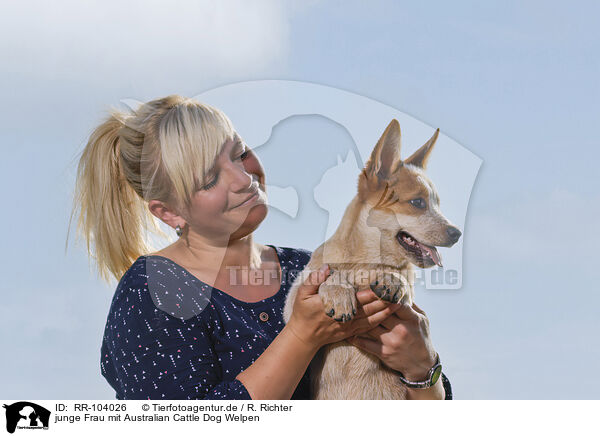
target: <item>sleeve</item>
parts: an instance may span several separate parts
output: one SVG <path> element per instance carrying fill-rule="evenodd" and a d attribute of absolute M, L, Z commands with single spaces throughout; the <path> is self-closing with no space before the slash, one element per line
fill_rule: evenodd
<path fill-rule="evenodd" d="M 445 400 L 452 400 L 453 398 L 452 390 L 450 382 L 446 375 L 442 372 L 441 376 L 443 385 L 445 392 Z"/>
<path fill-rule="evenodd" d="M 186 320 L 175 317 L 158 308 L 161 302 L 153 300 L 148 290 L 144 289 L 130 289 L 122 294 L 118 302 L 113 303 L 105 336 L 106 353 L 111 355 L 112 367 L 104 375 L 116 391 L 118 399 L 252 399 L 245 387 L 238 379 L 222 380 L 221 367 L 215 354 L 208 326 L 210 320 L 209 307 L 202 311 L 199 315 Z"/>

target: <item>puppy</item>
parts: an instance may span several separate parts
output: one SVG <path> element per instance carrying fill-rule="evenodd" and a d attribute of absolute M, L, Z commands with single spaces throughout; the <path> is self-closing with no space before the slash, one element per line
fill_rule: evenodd
<path fill-rule="evenodd" d="M 390 123 L 375 146 L 367 163 L 358 178 L 358 192 L 346 209 L 340 224 L 333 236 L 314 251 L 309 262 L 293 283 L 284 306 L 284 321 L 289 322 L 298 287 L 310 273 L 326 262 L 330 265 L 331 275 L 320 285 L 318 293 L 322 300 L 327 315 L 340 322 L 347 322 L 356 315 L 357 303 L 355 292 L 370 287 L 380 299 L 394 303 L 401 302 L 412 305 L 414 297 L 413 265 L 423 268 L 442 265 L 436 246 L 450 247 L 458 241 L 462 233 L 442 215 L 439 206 L 439 199 L 433 184 L 425 173 L 426 165 L 439 133 L 438 128 L 430 140 L 404 161 L 400 157 L 401 135 L 399 122 L 394 119 Z M 397 373 L 383 364 L 378 358 L 355 347 L 344 340 L 321 348 L 311 363 L 311 386 L 313 399 L 406 399 L 406 387 L 399 381 Z"/>

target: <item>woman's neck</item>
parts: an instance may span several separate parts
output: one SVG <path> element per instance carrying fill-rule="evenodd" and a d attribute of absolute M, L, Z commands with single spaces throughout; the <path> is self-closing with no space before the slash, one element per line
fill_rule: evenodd
<path fill-rule="evenodd" d="M 170 246 L 161 251 L 177 261 L 182 267 L 189 267 L 213 275 L 220 275 L 227 272 L 228 268 L 257 269 L 261 267 L 261 249 L 254 243 L 252 234 L 236 240 L 220 241 L 210 240 L 199 235 L 188 233 L 187 237 L 180 239 Z"/>

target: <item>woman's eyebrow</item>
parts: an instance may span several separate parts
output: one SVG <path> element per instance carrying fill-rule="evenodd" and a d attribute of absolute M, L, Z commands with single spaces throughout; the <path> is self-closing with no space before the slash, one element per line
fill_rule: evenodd
<path fill-rule="evenodd" d="M 236 140 L 233 147 L 232 146 L 232 151 L 234 152 L 241 148 L 243 148 L 244 143 L 243 142 L 240 138 L 236 138 Z"/>

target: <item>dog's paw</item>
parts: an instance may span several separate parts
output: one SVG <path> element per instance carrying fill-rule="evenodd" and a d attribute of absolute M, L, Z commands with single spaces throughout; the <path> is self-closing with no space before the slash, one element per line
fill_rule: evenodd
<path fill-rule="evenodd" d="M 370 288 L 380 299 L 394 303 L 399 303 L 412 304 L 410 300 L 409 285 L 405 277 L 398 273 L 394 272 L 380 272 L 377 275 L 375 280 L 370 283 Z"/>
<path fill-rule="evenodd" d="M 329 276 L 327 280 L 320 285 L 318 293 L 323 303 L 327 315 L 340 322 L 345 322 L 350 321 L 356 315 L 357 309 L 357 301 L 355 295 L 355 291 L 354 287 L 347 283 L 336 282 L 335 272 Z"/>

